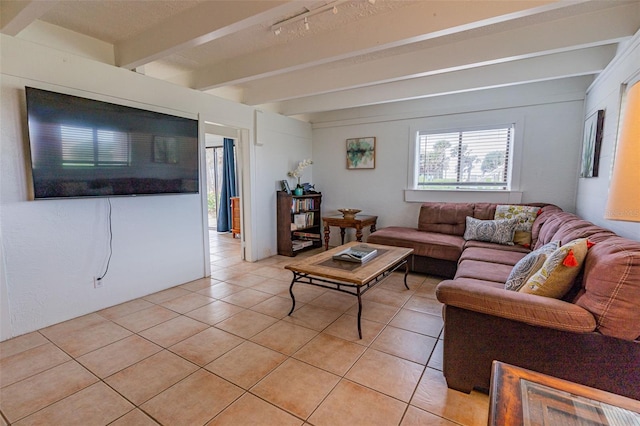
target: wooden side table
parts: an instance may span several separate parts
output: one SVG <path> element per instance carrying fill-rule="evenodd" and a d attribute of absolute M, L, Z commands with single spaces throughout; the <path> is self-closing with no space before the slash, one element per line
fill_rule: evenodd
<path fill-rule="evenodd" d="M 611 425 L 615 424 L 633 425 L 640 424 L 640 402 L 632 399 L 525 369 L 494 360 L 492 368 L 488 425 L 493 426 L 536 425 Z"/>
<path fill-rule="evenodd" d="M 369 215 L 357 215 L 353 218 L 347 219 L 340 215 L 336 216 L 328 216 L 322 218 L 324 226 L 324 232 L 325 250 L 329 250 L 330 228 L 332 226 L 336 226 L 340 228 L 341 238 L 341 243 L 344 244 L 345 228 L 356 228 L 356 240 L 361 243 L 362 239 L 362 229 L 367 226 L 370 226 L 370 232 L 372 233 L 376 231 L 377 216 Z"/>

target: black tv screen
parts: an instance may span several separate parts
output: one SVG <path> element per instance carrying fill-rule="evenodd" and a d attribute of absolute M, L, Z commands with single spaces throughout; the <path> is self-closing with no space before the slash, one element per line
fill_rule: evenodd
<path fill-rule="evenodd" d="M 129 196 L 162 194 L 199 193 L 198 124 L 196 120 L 44 90 L 26 87 L 26 93 L 32 178 L 35 199 L 59 198 Z"/>

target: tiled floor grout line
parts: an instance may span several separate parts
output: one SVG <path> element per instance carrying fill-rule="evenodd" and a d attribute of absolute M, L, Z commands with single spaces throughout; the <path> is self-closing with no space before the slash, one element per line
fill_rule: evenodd
<path fill-rule="evenodd" d="M 337 376 L 341 378 L 332 388 L 330 392 L 320 401 L 316 407 L 307 419 L 301 419 L 305 422 L 320 406 L 342 379 L 351 381 L 345 377 L 352 370 L 355 365 L 364 355 L 368 349 L 379 350 L 371 348 L 371 345 L 389 325 L 398 314 L 402 308 L 407 302 L 409 299 L 403 303 L 403 305 L 399 307 L 397 312 L 391 317 L 387 323 L 385 323 L 383 328 L 377 333 L 375 337 L 372 338 L 371 342 L 367 345 L 362 345 L 365 349 L 355 360 L 346 372 L 341 376 Z M 204 368 L 206 366 L 201 366 L 192 362 L 192 361 L 175 352 L 171 351 L 170 347 L 162 346 L 150 340 L 144 336 L 140 334 L 142 332 L 148 329 L 146 328 L 135 332 L 129 330 L 132 334 L 128 336 L 113 342 L 108 343 L 111 344 L 115 343 L 118 341 L 126 339 L 132 335 L 136 335 L 141 338 L 162 348 L 161 350 L 166 350 L 190 363 L 195 365 L 198 369 L 191 373 L 186 376 L 177 382 L 171 385 L 170 387 L 174 386 L 183 381 L 194 374 L 198 371 L 203 370 L 211 374 L 216 374 Z M 92 375 L 96 377 L 97 381 L 101 382 L 117 393 L 130 403 L 136 408 L 141 410 L 147 415 L 152 418 L 153 418 L 150 413 L 148 413 L 141 408 L 141 405 L 145 403 L 146 401 L 139 405 L 137 405 L 132 401 L 131 401 L 123 394 L 122 394 L 110 385 L 104 380 L 111 376 L 103 378 L 99 377 L 94 373 L 92 371 L 88 370 Z M 39 335 L 41 335 L 46 341 L 50 343 L 63 352 L 73 360 L 81 365 L 86 369 L 84 366 L 77 358 L 85 354 L 80 355 L 77 357 L 72 356 L 71 354 L 65 351 L 65 350 L 39 331 L 37 331 Z M 333 373 L 320 367 L 317 367 L 304 361 L 293 357 L 297 351 L 302 348 L 298 348 L 295 352 L 290 355 L 282 353 L 287 357 L 284 361 L 278 365 L 280 365 L 288 359 L 293 359 L 297 361 L 302 362 L 310 366 L 321 369 L 321 370 L 335 375 L 335 373 Z M 347 313 L 347 311 L 352 308 L 350 307 L 346 311 L 342 312 L 341 315 L 326 326 L 320 331 L 311 329 L 308 330 L 316 331 L 317 333 L 316 337 L 323 332 L 342 317 L 344 315 L 348 315 L 353 316 Z M 229 405 L 230 405 L 246 393 L 250 393 L 258 398 L 260 396 L 251 392 L 251 388 L 247 389 L 241 388 L 243 392 L 240 396 L 232 401 Z M 256 335 L 247 338 L 241 336 L 237 336 L 244 340 L 259 345 L 268 349 L 273 350 L 273 349 L 256 342 L 254 342 L 250 339 Z M 435 349 L 435 345 L 425 363 L 424 368 L 421 375 L 422 376 L 428 367 L 428 363 Z M 94 312 L 99 316 L 105 320 L 119 326 L 118 324 L 111 319 L 102 316 L 99 312 Z M 383 392 L 382 393 L 403 403 L 407 403 L 407 410 L 410 405 L 410 399 L 409 402 L 402 401 L 391 395 L 387 394 Z M 255 386 L 271 374 L 277 367 L 277 366 L 272 370 L 264 377 L 259 381 L 252 386 L 252 388 Z M 29 414 L 30 415 L 34 414 L 60 401 L 54 401 L 50 405 L 43 407 L 37 411 Z M 163 303 L 167 302 L 174 299 L 168 299 L 159 303 L 148 301 L 157 306 L 162 306 L 162 302 Z M 192 311 L 189 311 L 182 313 L 176 311 L 172 311 L 177 313 L 179 316 L 183 316 L 189 318 L 186 314 Z M 143 361 L 143 360 L 151 357 L 160 352 L 160 351 L 139 360 L 137 362 Z M 150 327 L 151 328 L 164 323 L 171 320 L 170 318 L 169 320 L 163 321 L 154 325 Z M 223 377 L 217 375 L 215 376 L 219 377 L 227 382 L 237 386 L 237 385 L 229 381 Z M 376 391 L 376 390 L 365 385 L 358 383 L 358 385 L 362 386 L 371 390 Z M 171 346 L 175 345 L 187 339 L 192 336 L 190 336 L 178 342 L 173 343 Z M 108 345 L 93 349 L 87 354 L 100 349 Z M 216 328 L 214 323 L 214 325 L 203 323 L 209 327 L 213 327 Z M 267 401 L 270 405 L 274 405 L 276 408 L 281 408 L 268 401 Z M 234 314 L 227 318 L 226 319 L 230 318 L 243 311 L 239 312 Z M 72 393 L 74 394 L 79 392 L 83 390 L 84 388 Z M 232 334 L 226 330 L 218 329 L 219 330 Z M 197 291 L 189 290 L 192 293 L 197 293 Z M 251 310 L 251 307 L 243 309 L 247 310 Z M 303 325 L 297 325 L 301 327 L 308 328 Z M 388 355 L 397 357 L 397 355 L 389 354 Z M 155 394 L 153 397 L 149 398 L 149 400 L 156 396 Z M 128 314 L 129 315 L 136 313 L 134 312 Z M 219 357 L 223 356 L 225 354 L 221 354 Z M 415 393 L 415 387 L 412 394 Z M 48 368 L 50 369 L 55 367 L 55 366 Z M 225 410 L 221 410 L 219 414 Z M 295 414 L 291 413 L 290 414 L 295 416 Z M 406 358 L 399 357 L 399 358 L 404 359 Z M 215 300 L 221 300 L 217 299 L 213 298 Z M 174 319 L 178 317 L 175 317 L 171 319 Z M 155 418 L 154 421 L 158 421 Z M 275 294 L 271 296 L 276 296 Z M 427 337 L 432 337 L 431 335 Z M 413 362 L 415 361 L 407 360 Z M 26 377 L 22 379 L 23 381 Z M 127 414 L 126 412 L 123 416 Z M 355 342 L 353 343 L 360 344 Z M 380 352 L 387 353 L 382 351 Z M 255 334 L 259 334 L 259 332 Z M 232 348 L 228 350 L 232 350 Z M 72 395 L 68 395 L 68 397 Z M 298 416 L 295 417 L 299 418 Z M 116 421 L 117 419 L 113 420 Z M 212 419 L 208 420 L 211 421 Z M 141 298 L 144 299 L 144 297 Z M 406 414 L 406 408 L 405 411 Z"/>
<path fill-rule="evenodd" d="M 73 393 L 73 395 L 99 382 L 104 384 L 131 404 L 134 408 L 116 419 L 112 420 L 112 423 L 116 421 L 137 409 L 158 423 L 162 424 L 140 406 L 157 396 L 157 393 L 138 405 L 131 401 L 123 394 L 118 391 L 106 382 L 107 379 L 118 372 L 111 373 L 109 376 L 102 378 L 86 367 L 77 358 L 103 348 L 107 346 L 135 335 L 144 340 L 158 346 L 160 350 L 136 361 L 137 363 L 149 358 L 163 351 L 166 351 L 196 366 L 196 370 L 188 374 L 168 387 L 167 390 L 199 372 L 204 371 L 211 374 L 243 390 L 241 394 L 230 402 L 224 407 L 213 417 L 206 422 L 208 422 L 214 419 L 224 412 L 231 405 L 248 393 L 258 398 L 272 406 L 284 411 L 290 414 L 306 423 L 326 400 L 343 380 L 351 382 L 375 392 L 378 392 L 406 405 L 402 414 L 399 424 L 403 421 L 410 407 L 412 407 L 411 403 L 425 373 L 429 368 L 429 363 L 436 350 L 438 343 L 443 332 L 442 327 L 437 337 L 431 336 L 400 327 L 390 325 L 398 316 L 413 297 L 423 297 L 415 293 L 425 282 L 424 278 L 420 283 L 408 283 L 411 289 L 411 293 L 407 299 L 403 301 L 400 306 L 393 306 L 393 308 L 397 308 L 395 312 L 386 322 L 378 323 L 383 325 L 378 332 L 372 337 L 368 344 L 361 344 L 357 342 L 344 339 L 341 337 L 330 335 L 337 338 L 345 341 L 363 346 L 363 350 L 353 361 L 344 373 L 340 375 L 297 358 L 295 356 L 305 345 L 315 339 L 330 327 L 346 315 L 354 317 L 357 315 L 350 313 L 355 303 L 343 310 L 337 309 L 340 315 L 334 319 L 321 330 L 312 329 L 301 324 L 289 323 L 316 332 L 315 336 L 297 348 L 290 354 L 281 352 L 277 350 L 256 342 L 251 339 L 287 317 L 273 317 L 277 321 L 264 329 L 248 337 L 243 337 L 226 330 L 216 327 L 217 324 L 246 311 L 261 313 L 252 309 L 262 302 L 247 307 L 236 305 L 243 309 L 213 324 L 211 324 L 189 317 L 187 314 L 208 304 L 218 301 L 234 304 L 212 296 L 206 296 L 212 298 L 211 302 L 184 312 L 179 312 L 166 306 L 161 305 L 182 296 L 176 296 L 176 297 L 156 302 L 144 298 L 152 295 L 149 295 L 138 298 L 150 303 L 154 306 L 158 306 L 169 310 L 177 314 L 177 316 L 160 322 L 141 330 L 135 332 L 119 324 L 113 320 L 129 316 L 148 308 L 140 309 L 119 317 L 112 319 L 102 316 L 99 311 L 93 312 L 86 315 L 96 314 L 104 320 L 124 329 L 131 333 L 127 336 L 75 357 L 56 344 L 39 330 L 35 331 L 49 343 L 66 354 L 72 360 L 77 363 L 92 374 L 98 380 L 88 386 Z M 268 377 L 280 366 L 288 360 L 293 360 L 318 369 L 336 376 L 340 379 L 331 388 L 305 419 L 296 415 L 252 392 L 252 389 Z M 155 342 L 140 334 L 149 329 L 172 320 L 181 317 L 187 318 L 201 323 L 207 326 L 207 328 L 214 328 L 241 338 L 243 342 L 229 349 L 204 365 L 198 364 L 171 350 L 170 347 L 186 340 L 194 335 L 188 336 L 177 342 L 173 342 L 167 346 Z M 371 387 L 352 380 L 346 377 L 355 366 L 362 358 L 369 349 L 375 350 L 397 358 L 421 365 L 422 371 L 408 401 L 404 401 L 383 391 L 377 390 Z M 259 380 L 246 389 L 234 383 L 229 380 L 210 371 L 204 367 L 245 342 L 249 342 L 270 350 L 280 353 L 286 357 L 283 361 L 279 363 L 264 376 Z M 422 335 L 436 340 L 427 357 L 424 364 L 387 352 L 381 348 L 373 348 L 372 345 L 388 327 L 396 328 L 405 331 Z M 301 306 L 310 305 L 324 309 L 333 310 L 333 309 L 317 305 L 312 305 L 312 302 L 328 292 L 330 290 L 326 290 L 314 298 L 305 303 L 297 302 Z M 280 295 L 253 288 L 253 286 L 248 286 L 243 289 L 251 289 L 265 294 L 270 296 L 268 300 L 274 297 L 286 298 Z M 190 292 L 187 294 L 200 294 L 199 291 L 206 289 L 206 287 L 194 290 L 183 287 L 186 283 L 171 288 L 180 288 Z M 258 276 L 266 280 L 278 280 L 278 278 L 263 276 L 259 274 L 255 274 L 250 270 L 239 276 L 250 274 Z M 72 395 L 68 395 L 58 401 L 53 402 L 45 407 L 41 407 L 38 411 L 27 414 L 24 418 L 34 414 Z M 281 268 L 284 261 L 280 261 L 264 265 Z M 432 313 L 405 308 L 409 310 L 436 317 Z M 216 280 L 218 282 L 212 286 L 225 282 L 229 283 L 225 280 Z M 380 285 L 375 285 L 376 288 L 385 288 Z M 57 366 L 52 366 L 43 371 L 46 371 Z M 424 410 L 424 408 L 413 406 L 413 407 Z M 390 289 L 385 290 L 395 292 L 397 291 Z M 378 283 L 383 284 L 386 279 Z M 391 274 L 387 279 L 394 277 Z M 163 290 L 152 294 L 161 293 Z M 373 319 L 368 321 L 378 322 Z M 228 268 L 233 268 L 233 266 L 228 266 Z M 363 305 L 367 301 L 363 300 Z M 436 412 L 432 414 L 437 416 Z M 271 316 L 267 314 L 262 315 Z M 26 379 L 26 377 L 19 380 Z M 40 372 L 34 374 L 40 374 Z"/>
<path fill-rule="evenodd" d="M 236 399 L 230 403 L 227 407 L 241 397 L 246 393 L 249 393 L 263 400 L 259 395 L 252 392 L 251 389 L 258 385 L 261 381 L 265 380 L 268 376 L 287 360 L 292 359 L 303 363 L 312 367 L 318 368 L 324 371 L 337 376 L 341 379 L 338 381 L 325 396 L 316 406 L 306 419 L 302 419 L 293 413 L 289 413 L 303 421 L 308 423 L 308 420 L 313 414 L 322 404 L 329 396 L 331 393 L 338 385 L 342 380 L 346 380 L 359 385 L 360 386 L 364 387 L 373 391 L 380 392 L 368 386 L 352 381 L 346 377 L 353 368 L 358 361 L 362 358 L 368 349 L 377 350 L 371 347 L 371 345 L 390 324 L 393 320 L 400 312 L 405 305 L 410 299 L 409 297 L 398 309 L 396 313 L 391 317 L 387 323 L 384 323 L 384 327 L 377 333 L 375 337 L 372 338 L 371 342 L 367 345 L 363 345 L 365 349 L 355 360 L 349 368 L 344 374 L 340 376 L 333 373 L 320 367 L 315 366 L 304 361 L 293 357 L 304 345 L 300 348 L 297 349 L 294 353 L 290 354 L 283 354 L 288 357 L 284 360 L 282 362 L 256 383 L 252 385 L 250 389 L 243 389 L 243 393 Z M 318 331 L 313 329 L 309 329 L 318 333 L 314 338 L 318 335 L 323 332 L 327 329 L 344 315 L 351 315 L 347 313 L 353 306 L 352 304 L 348 309 L 341 313 L 341 315 L 326 326 L 322 330 Z M 417 389 L 418 384 L 424 373 L 428 367 L 428 363 L 432 355 L 435 350 L 435 344 L 429 355 L 424 365 L 420 378 L 416 384 L 416 386 L 412 393 L 412 397 Z M 401 421 L 405 414 L 411 404 L 411 398 L 409 398 L 409 401 L 404 401 L 397 398 L 393 396 L 383 392 L 381 393 L 402 403 L 407 405 L 400 421 Z M 266 348 L 271 350 L 275 350 L 268 347 L 260 344 L 251 340 L 251 338 L 260 333 L 260 331 L 253 336 L 246 338 L 240 336 L 243 340 L 248 341 Z M 193 372 L 172 386 L 174 386 L 184 380 L 191 375 L 196 374 Z M 199 368 L 204 370 L 212 374 L 215 374 L 206 369 L 204 366 L 198 366 Z M 265 400 L 269 404 L 274 406 L 274 407 L 282 409 L 282 408 L 270 402 Z M 182 313 L 176 312 L 180 315 L 185 316 L 189 312 Z M 396 355 L 386 353 L 389 355 L 397 357 L 401 359 L 405 359 Z M 227 318 L 227 319 L 232 317 L 238 314 L 243 311 L 239 311 L 241 312 L 236 313 Z M 277 295 L 272 295 L 274 294 L 263 292 L 272 296 L 280 297 Z M 252 306 L 244 309 L 251 310 L 252 307 L 257 305 Z M 162 348 L 169 351 L 173 353 L 169 348 Z M 305 304 L 310 304 L 314 299 L 311 300 Z M 193 293 L 197 293 L 197 291 L 188 290 Z M 214 418 L 218 416 L 223 410 L 221 410 Z M 211 325 L 207 324 L 208 325 L 215 328 L 215 324 Z M 411 290 L 414 292 L 411 296 L 415 295 L 415 290 Z M 301 327 L 308 328 L 303 325 L 298 325 Z M 161 303 L 164 303 L 172 299 L 167 300 Z M 220 377 L 224 380 L 228 382 L 228 381 L 222 377 Z M 221 354 L 219 357 L 223 356 L 225 354 Z M 324 292 L 316 298 L 320 297 Z M 175 354 L 177 355 L 183 358 L 179 354 Z M 187 361 L 192 362 L 185 358 L 184 358 Z M 280 317 L 279 321 L 283 320 Z M 226 330 L 218 329 L 221 330 L 226 332 Z M 216 300 L 220 300 L 222 299 L 217 299 L 213 298 Z M 188 338 L 182 339 L 184 340 L 189 339 Z M 410 360 L 406 360 L 412 362 L 416 363 Z M 432 335 L 427 337 L 433 337 Z M 250 286 L 246 288 L 251 288 Z M 255 291 L 260 291 L 259 289 Z M 436 336 L 436 341 L 438 340 Z M 177 341 L 174 345 L 178 343 Z M 382 351 L 380 352 L 387 353 Z M 214 420 L 210 419 L 209 421 Z M 353 342 L 357 344 L 359 343 Z M 234 384 L 230 382 L 229 383 Z"/>
<path fill-rule="evenodd" d="M 386 323 L 384 327 L 378 332 L 369 345 L 363 345 L 366 349 L 357 357 L 350 367 L 342 376 L 337 376 L 341 378 L 331 389 L 327 394 L 318 404 L 315 408 L 309 415 L 306 419 L 300 419 L 303 421 L 307 422 L 307 419 L 311 417 L 314 413 L 326 399 L 333 390 L 339 384 L 342 379 L 346 380 L 351 381 L 345 377 L 362 356 L 364 356 L 367 349 L 371 348 L 371 345 L 375 340 L 389 324 L 397 314 L 397 312 L 389 321 L 389 323 Z M 104 380 L 111 376 L 101 378 L 94 373 L 89 370 L 90 373 L 96 377 L 97 381 L 101 382 L 128 401 L 134 406 L 133 410 L 139 409 L 155 421 L 161 424 L 157 419 L 153 418 L 153 416 L 142 408 L 141 407 L 144 403 L 148 401 L 145 401 L 139 405 L 137 405 L 132 401 L 128 399 L 125 395 L 121 393 L 110 385 Z M 203 370 L 211 374 L 215 374 L 208 370 L 204 367 L 194 363 L 188 359 L 170 350 L 169 347 L 159 346 L 164 350 L 168 351 L 178 356 L 186 361 L 195 365 L 199 368 L 186 376 L 177 382 L 171 385 L 169 388 L 178 384 L 194 374 L 199 370 Z M 275 368 L 265 376 L 259 381 L 253 385 L 248 389 L 240 388 L 243 390 L 242 394 L 228 404 L 225 409 L 238 399 L 244 394 L 249 393 L 261 399 L 277 408 L 282 409 L 282 408 L 275 405 L 269 401 L 265 400 L 255 393 L 251 392 L 251 388 L 255 387 L 259 383 L 271 374 L 277 367 L 273 367 Z M 46 341 L 52 344 L 59 349 L 69 356 L 73 361 L 77 362 L 85 368 L 84 365 L 73 356 L 57 345 L 46 336 L 38 331 L 38 335 L 39 334 L 46 339 Z M 335 375 L 335 373 L 332 373 L 319 367 L 316 367 L 302 360 L 298 360 L 298 359 L 293 357 L 297 351 L 290 355 L 286 354 L 282 354 L 288 357 L 279 364 L 280 365 L 288 359 L 293 359 L 297 361 L 302 362 L 313 367 L 322 369 L 322 370 L 330 373 Z M 154 342 L 139 334 L 142 330 L 143 331 L 148 329 L 144 329 L 137 332 L 132 332 L 132 335 L 136 335 L 148 341 L 157 345 L 158 344 Z M 318 335 L 324 331 L 329 327 L 342 316 L 346 314 L 346 310 L 337 319 L 333 321 L 329 324 L 322 330 L 318 331 Z M 424 373 L 424 371 L 428 368 L 428 364 L 429 360 L 435 349 L 435 345 L 426 361 L 421 377 Z M 272 349 L 255 342 L 250 340 L 252 336 L 248 338 L 243 338 L 245 337 L 237 336 L 242 338 L 243 340 L 252 342 L 268 349 Z M 409 406 L 411 405 L 410 402 L 406 402 L 398 399 L 391 395 L 386 395 L 408 405 L 405 410 L 405 414 Z M 98 313 L 96 314 L 100 315 L 105 321 L 110 321 L 117 325 L 113 320 L 103 317 Z M 358 385 L 362 386 L 371 390 L 376 391 L 376 390 L 365 385 L 358 383 Z M 49 406 L 43 407 L 37 411 L 29 414 L 27 416 L 37 413 L 39 411 L 43 410 Z M 139 362 L 150 357 L 154 355 L 159 352 L 150 355 L 146 357 L 137 361 Z M 236 386 L 234 383 L 230 382 L 222 376 L 217 376 L 224 380 Z M 181 316 L 186 316 L 187 311 L 185 314 L 177 313 Z M 166 322 L 166 321 L 153 325 L 152 327 Z M 203 323 L 210 327 L 215 327 L 215 325 L 211 325 Z M 84 388 L 74 392 L 74 394 L 79 392 L 83 390 Z M 131 336 L 127 336 L 120 340 L 126 339 Z M 176 342 L 171 345 L 172 346 L 181 342 Z M 49 404 L 52 405 L 59 401 L 56 401 Z M 129 411 L 121 416 L 122 417 L 129 413 Z M 298 418 L 301 418 L 294 414 L 290 413 L 291 414 Z M 190 337 L 187 337 L 181 341 L 188 339 Z M 152 396 L 149 400 L 155 397 L 156 395 Z M 160 304 L 154 303 L 155 305 L 160 306 Z M 95 348 L 94 350 L 102 349 L 100 348 Z M 118 420 L 119 419 L 114 419 L 114 422 Z M 397 355 L 390 354 L 389 355 L 395 356 Z M 222 413 L 223 409 L 218 414 Z M 214 419 L 213 418 L 208 420 L 210 421 Z M 222 353 L 219 357 L 224 355 Z M 112 342 L 108 344 L 116 343 Z M 398 311 L 400 312 L 401 307 Z M 304 327 L 303 325 L 299 327 Z M 316 329 L 312 331 L 317 331 Z M 256 335 L 260 333 L 259 331 Z M 53 366 L 49 368 L 54 368 Z M 352 383 L 357 383 L 356 381 Z M 415 388 L 413 392 L 415 393 Z M 167 301 L 163 301 L 163 303 Z M 222 330 L 226 332 L 228 331 Z M 232 350 L 232 348 L 228 350 Z M 68 395 L 68 397 L 72 395 Z M 190 292 L 194 293 L 193 291 Z M 250 309 L 251 308 L 245 308 Z M 218 300 L 220 299 L 215 299 Z M 236 315 L 238 314 L 233 314 Z M 109 345 L 104 345 L 107 346 Z M 229 351 L 225 352 L 226 353 Z M 81 354 L 84 355 L 86 354 Z M 91 386 L 94 384 L 90 385 Z M 403 416 L 404 418 L 404 413 Z"/>
<path fill-rule="evenodd" d="M 375 340 L 389 324 L 395 317 L 400 311 L 402 308 L 401 306 L 398 310 L 385 326 L 378 332 L 369 345 L 363 345 L 366 349 L 357 357 L 349 369 L 341 376 L 335 374 L 331 372 L 320 367 L 315 366 L 304 361 L 305 360 L 300 360 L 294 357 L 295 353 L 297 353 L 300 348 L 299 348 L 291 355 L 279 352 L 288 357 L 282 362 L 256 383 L 254 384 L 248 389 L 240 388 L 244 391 L 240 396 L 232 401 L 226 406 L 215 416 L 211 419 L 208 420 L 208 422 L 211 421 L 220 414 L 228 407 L 244 395 L 244 394 L 249 393 L 254 396 L 259 398 L 273 406 L 277 408 L 282 409 L 282 408 L 263 398 L 259 395 L 251 391 L 251 389 L 258 385 L 261 381 L 265 380 L 268 376 L 287 360 L 292 359 L 296 361 L 301 362 L 312 367 L 317 368 L 334 375 L 338 376 L 340 379 L 317 405 L 314 409 L 309 415 L 306 419 L 298 417 L 296 414 L 289 412 L 290 414 L 303 421 L 309 423 L 308 420 L 326 399 L 342 380 L 346 380 L 359 385 L 360 386 L 364 387 L 373 391 L 379 392 L 377 390 L 365 385 L 355 382 L 354 382 L 349 379 L 345 377 L 353 368 L 358 361 L 363 357 L 367 350 L 368 349 L 378 350 L 371 348 L 371 345 Z M 191 373 L 172 385 L 172 387 L 183 381 L 194 374 L 199 370 L 203 370 L 211 374 L 216 374 L 204 368 L 206 367 L 195 364 L 198 366 L 198 370 Z M 314 338 L 318 335 L 323 332 L 344 315 L 350 315 L 345 311 L 337 318 L 320 331 L 309 329 L 318 333 Z M 275 350 L 261 344 L 250 339 L 255 336 L 255 335 L 248 338 L 243 338 L 245 337 L 240 336 L 243 340 L 248 341 L 266 348 L 271 350 Z M 411 405 L 410 402 L 402 401 L 391 395 L 381 392 L 387 396 L 397 400 L 407 405 L 405 412 L 409 407 Z M 428 367 L 428 362 L 432 354 L 435 349 L 435 344 L 428 358 L 421 374 L 421 378 L 424 372 Z M 172 351 L 169 347 L 163 347 L 163 350 L 167 350 L 180 357 L 186 361 L 193 363 L 193 362 Z M 153 418 L 150 413 L 148 413 L 141 408 L 141 404 L 137 406 L 131 401 L 127 400 L 150 417 Z M 216 375 L 217 376 L 231 384 L 237 386 L 239 386 L 229 381 L 223 377 Z M 183 313 L 175 312 L 182 316 L 187 316 L 186 314 L 191 311 Z M 209 326 L 215 328 L 215 324 L 211 325 L 207 324 Z M 230 318 L 235 315 L 243 311 L 241 311 L 227 318 Z M 172 346 L 177 344 L 181 342 L 177 342 L 170 346 Z M 138 335 L 143 338 L 145 336 L 141 336 L 137 333 L 133 333 Z M 231 333 L 225 330 L 218 329 L 229 333 Z M 101 380 L 106 384 L 108 385 L 102 378 Z M 163 303 L 173 299 L 168 300 L 161 302 Z M 251 310 L 251 307 L 248 307 L 247 310 Z M 388 355 L 396 356 L 398 355 L 389 354 Z M 221 354 L 218 358 L 224 355 L 225 354 Z M 160 422 L 155 418 L 154 421 Z M 308 328 L 301 325 L 299 326 L 301 327 Z M 119 393 L 122 396 L 126 399 L 126 397 Z M 183 341 L 190 337 L 186 337 Z M 153 343 L 153 342 L 145 338 L 145 339 Z M 155 304 L 160 306 L 162 304 Z M 194 293 L 194 291 L 188 290 Z M 118 391 L 112 388 L 116 392 Z M 415 392 L 415 388 L 412 394 Z M 276 296 L 275 294 L 271 296 Z M 219 298 L 215 300 L 220 300 Z M 232 347 L 229 351 L 233 349 Z M 149 400 L 153 398 L 152 396 Z M 259 334 L 259 332 L 255 334 Z M 417 383 L 416 386 L 417 389 Z M 404 412 L 403 415 L 404 418 Z M 166 308 L 169 309 L 171 308 Z M 145 330 L 140 330 L 143 331 Z M 428 336 L 431 337 L 433 336 Z M 149 355 L 152 356 L 154 355 Z M 405 358 L 400 358 L 403 359 Z M 402 417 L 401 420 L 402 422 Z"/>

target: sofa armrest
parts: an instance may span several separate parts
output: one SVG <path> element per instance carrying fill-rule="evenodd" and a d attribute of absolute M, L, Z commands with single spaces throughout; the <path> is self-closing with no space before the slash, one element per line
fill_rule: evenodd
<path fill-rule="evenodd" d="M 585 309 L 574 304 L 560 300 L 535 295 L 516 292 L 479 283 L 467 282 L 462 282 L 455 280 L 445 280 L 438 284 L 436 291 L 437 298 L 442 303 L 477 312 L 522 322 L 530 325 L 550 328 L 558 330 L 585 333 L 594 331 L 596 327 L 596 321 L 593 315 Z"/>

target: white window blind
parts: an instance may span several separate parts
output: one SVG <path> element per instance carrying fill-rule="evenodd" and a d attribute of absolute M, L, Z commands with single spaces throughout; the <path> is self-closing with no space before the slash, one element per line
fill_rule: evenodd
<path fill-rule="evenodd" d="M 130 159 L 130 145 L 127 133 L 122 132 L 61 125 L 59 129 L 62 151 L 62 166 L 125 166 L 129 165 Z"/>
<path fill-rule="evenodd" d="M 418 188 L 449 189 L 508 189 L 509 174 L 510 149 L 514 133 L 514 125 L 473 130 L 438 132 L 440 133 L 418 132 L 418 159 L 417 182 Z"/>

